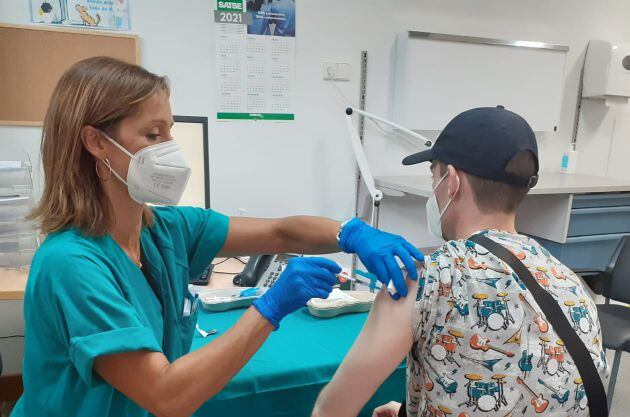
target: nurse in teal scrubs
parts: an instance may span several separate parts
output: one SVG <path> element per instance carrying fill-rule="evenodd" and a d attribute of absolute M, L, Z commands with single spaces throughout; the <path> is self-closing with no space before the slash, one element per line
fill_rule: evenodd
<path fill-rule="evenodd" d="M 311 297 L 328 297 L 340 266 L 324 258 L 300 258 L 291 262 L 279 280 L 253 305 L 231 329 L 204 348 L 188 353 L 196 322 L 196 302 L 187 289 L 190 277 L 197 277 L 215 256 L 287 252 L 317 254 L 340 251 L 355 252 L 383 284 L 392 280 L 403 297 L 406 289 L 396 256 L 414 273 L 412 256 L 421 261 L 423 255 L 398 236 L 372 229 L 356 218 L 346 222 L 304 216 L 276 219 L 229 218 L 211 210 L 176 206 L 191 172 L 170 132 L 173 121 L 169 103 L 168 81 L 139 67 L 102 56 L 77 63 L 62 76 L 52 96 L 43 129 L 42 155 L 45 183 L 43 195 L 32 215 L 47 236 L 34 258 L 25 295 L 26 336 L 23 369 L 24 392 L 11 416 L 117 416 L 188 416 L 225 386 L 280 324 L 283 317 L 304 306 Z"/>

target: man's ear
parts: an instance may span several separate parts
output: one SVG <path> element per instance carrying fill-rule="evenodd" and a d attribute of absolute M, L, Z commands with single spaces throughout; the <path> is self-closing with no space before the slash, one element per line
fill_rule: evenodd
<path fill-rule="evenodd" d="M 100 133 L 95 127 L 85 125 L 80 130 L 80 135 L 83 145 L 87 150 L 91 154 L 98 160 L 103 160 L 108 156 L 108 152 L 105 143 L 105 139 L 102 133 Z"/>
<path fill-rule="evenodd" d="M 447 167 L 448 176 L 444 180 L 448 182 L 448 197 L 451 198 L 460 190 L 461 185 L 460 180 L 461 182 L 461 173 L 457 171 L 457 170 L 454 166 L 449 164 Z"/>

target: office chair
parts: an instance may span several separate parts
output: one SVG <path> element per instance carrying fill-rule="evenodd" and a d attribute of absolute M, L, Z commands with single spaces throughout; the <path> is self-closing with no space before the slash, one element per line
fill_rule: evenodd
<path fill-rule="evenodd" d="M 607 268 L 602 274 L 602 294 L 605 298 L 605 304 L 598 304 L 597 308 L 602 331 L 602 345 L 604 349 L 613 349 L 615 353 L 607 394 L 609 411 L 611 406 L 621 358 L 623 352 L 630 352 L 630 310 L 627 306 L 630 302 L 630 236 L 625 236 L 620 242 L 613 255 Z M 626 305 L 610 304 L 610 299 L 624 303 Z"/>

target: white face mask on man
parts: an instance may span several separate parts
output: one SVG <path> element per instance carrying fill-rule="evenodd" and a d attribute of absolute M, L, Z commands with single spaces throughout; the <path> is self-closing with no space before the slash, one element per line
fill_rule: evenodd
<path fill-rule="evenodd" d="M 111 171 L 119 180 L 127 186 L 130 197 L 139 204 L 174 205 L 178 204 L 182 196 L 191 173 L 191 169 L 186 162 L 180 147 L 176 142 L 172 140 L 157 144 L 148 146 L 132 154 L 116 141 L 101 131 L 104 136 L 119 149 L 131 158 L 126 181 L 115 170 Z M 111 169 L 109 161 L 105 159 L 105 163 Z"/>
<path fill-rule="evenodd" d="M 460 184 L 458 176 L 457 178 L 458 187 L 457 189 L 442 211 L 440 212 L 436 197 L 436 191 L 438 187 L 448 175 L 448 171 L 438 182 L 433 191 L 426 204 L 426 214 L 429 231 L 433 236 L 443 240 L 447 240 L 443 235 L 441 219 L 453 200 L 459 189 Z"/>

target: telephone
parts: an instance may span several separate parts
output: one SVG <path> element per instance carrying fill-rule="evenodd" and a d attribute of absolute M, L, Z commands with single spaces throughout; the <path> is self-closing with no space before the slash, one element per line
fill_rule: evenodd
<path fill-rule="evenodd" d="M 241 273 L 235 276 L 233 280 L 234 285 L 242 287 L 271 287 L 279 277 L 287 266 L 289 259 L 298 255 L 280 254 L 275 255 L 259 255 L 251 256 L 244 269 Z"/>

